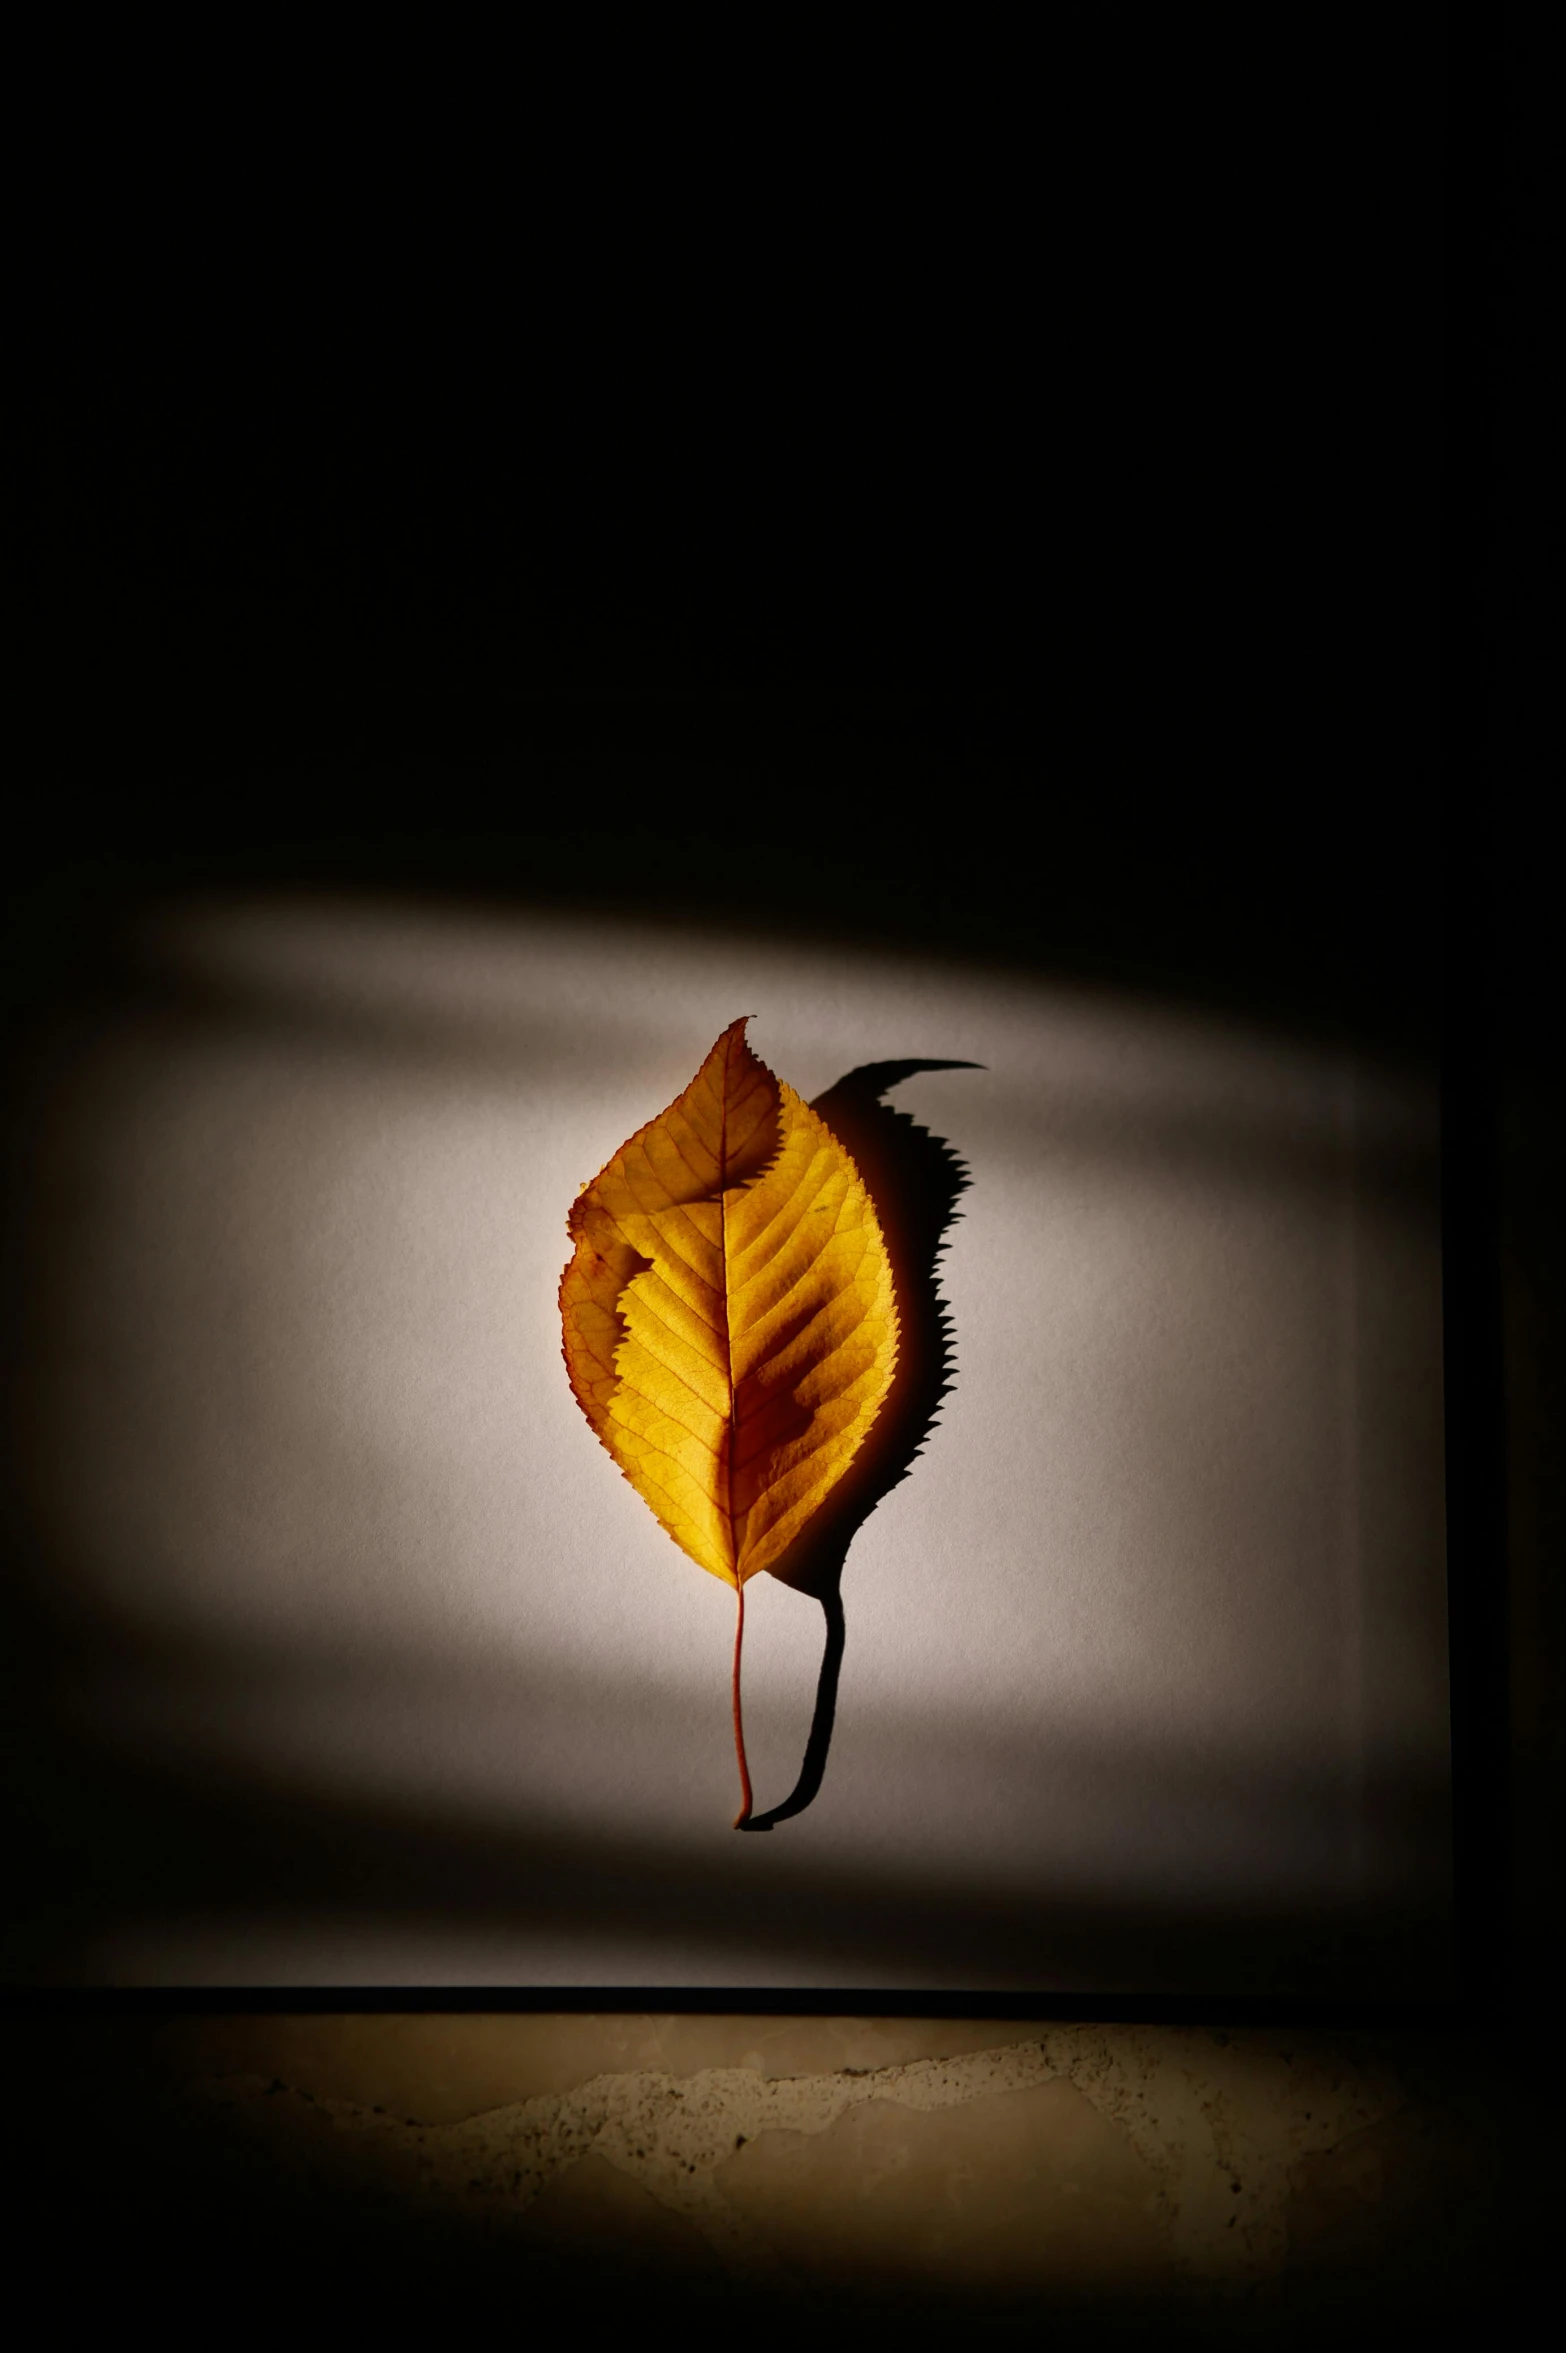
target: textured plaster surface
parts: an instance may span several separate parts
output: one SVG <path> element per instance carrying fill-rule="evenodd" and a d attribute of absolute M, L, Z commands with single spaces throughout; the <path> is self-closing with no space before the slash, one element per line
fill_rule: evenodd
<path fill-rule="evenodd" d="M 524 2240 L 772 2289 L 846 2284 L 953 2289 L 1221 2292 L 1275 2279 L 1298 2239 L 1342 2238 L 1341 2211 L 1376 2205 L 1405 2095 L 1384 2066 L 1347 2060 L 1301 2037 L 1162 2028 L 699 2018 L 377 2018 L 206 2020 L 180 2030 L 181 2065 L 191 2091 L 273 2145 L 280 2160 L 514 2230 Z"/>

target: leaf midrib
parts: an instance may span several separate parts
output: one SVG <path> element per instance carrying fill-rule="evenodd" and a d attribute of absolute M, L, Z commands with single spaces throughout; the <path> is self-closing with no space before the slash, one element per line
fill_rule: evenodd
<path fill-rule="evenodd" d="M 720 1118 L 719 1176 L 720 1240 L 720 1272 L 724 1322 L 724 1341 L 728 1395 L 726 1425 L 724 1515 L 729 1534 L 732 1569 L 737 1592 L 740 1588 L 739 1543 L 733 1515 L 735 1480 L 736 1406 L 732 1313 L 728 1269 L 727 1204 L 728 1182 L 727 1145 L 727 1117 L 733 1043 L 731 1034 L 725 1046 Z"/>

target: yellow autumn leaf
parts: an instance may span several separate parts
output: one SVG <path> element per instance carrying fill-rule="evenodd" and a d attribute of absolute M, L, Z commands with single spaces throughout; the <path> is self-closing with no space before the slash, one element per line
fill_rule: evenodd
<path fill-rule="evenodd" d="M 561 1281 L 564 1356 L 575 1396 L 600 1440 L 666 1530 L 700 1566 L 738 1591 L 734 1709 L 746 1814 L 750 1803 L 737 1696 L 744 1582 L 783 1557 L 854 1459 L 890 1389 L 897 1356 L 897 1316 L 888 1253 L 869 1195 L 853 1162 L 817 1114 L 750 1051 L 742 1018 L 726 1029 L 683 1094 L 625 1143 L 572 1204 L 567 1228 L 576 1248 Z"/>

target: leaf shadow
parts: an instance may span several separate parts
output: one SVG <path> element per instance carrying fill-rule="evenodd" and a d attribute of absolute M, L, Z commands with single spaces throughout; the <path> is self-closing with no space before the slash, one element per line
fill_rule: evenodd
<path fill-rule="evenodd" d="M 809 1734 L 798 1780 L 785 1800 L 740 1825 L 747 1832 L 767 1831 L 810 1807 L 821 1789 L 831 1746 L 846 1632 L 841 1583 L 847 1553 L 861 1526 L 886 1495 L 907 1477 L 935 1426 L 942 1401 L 955 1384 L 955 1357 L 950 1312 L 940 1293 L 938 1262 L 971 1174 L 947 1142 L 882 1100 L 893 1087 L 919 1072 L 985 1067 L 969 1061 L 909 1059 L 865 1064 L 845 1074 L 811 1105 L 854 1159 L 876 1208 L 888 1250 L 899 1309 L 899 1355 L 891 1390 L 863 1446 L 819 1513 L 769 1574 L 821 1603 L 825 1621 L 825 1642 Z"/>

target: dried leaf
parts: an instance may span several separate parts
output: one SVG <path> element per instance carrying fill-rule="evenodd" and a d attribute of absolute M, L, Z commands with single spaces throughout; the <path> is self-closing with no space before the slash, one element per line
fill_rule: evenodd
<path fill-rule="evenodd" d="M 727 1028 L 682 1096 L 625 1143 L 572 1206 L 567 1227 L 576 1249 L 560 1284 L 565 1359 L 577 1401 L 618 1466 L 689 1557 L 740 1592 L 748 1578 L 779 1561 L 850 1465 L 891 1387 L 897 1352 L 897 1317 L 888 1255 L 874 1209 L 853 1162 L 817 1114 L 750 1051 L 742 1018 Z"/>

